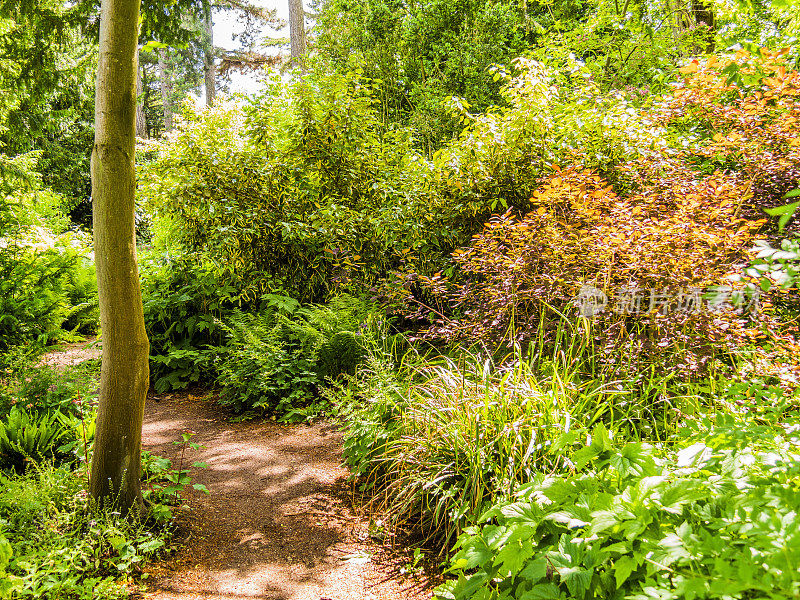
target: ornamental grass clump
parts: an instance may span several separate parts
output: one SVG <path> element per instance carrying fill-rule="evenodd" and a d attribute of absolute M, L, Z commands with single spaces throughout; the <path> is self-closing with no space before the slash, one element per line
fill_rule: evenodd
<path fill-rule="evenodd" d="M 379 368 L 368 374 L 362 372 L 361 390 L 355 393 L 362 405 L 352 417 L 345 442 L 345 454 L 374 510 L 388 516 L 392 524 L 420 532 L 443 549 L 490 504 L 507 497 L 537 474 L 572 471 L 571 449 L 555 452 L 550 446 L 565 433 L 601 421 L 624 439 L 662 432 L 678 413 L 678 397 L 653 404 L 653 393 L 665 390 L 667 383 L 653 376 L 648 386 L 635 387 L 631 381 L 583 381 L 564 363 L 527 362 L 514 355 L 500 364 L 471 354 L 459 361 L 449 359 L 419 360 L 404 367 L 400 376 Z"/>

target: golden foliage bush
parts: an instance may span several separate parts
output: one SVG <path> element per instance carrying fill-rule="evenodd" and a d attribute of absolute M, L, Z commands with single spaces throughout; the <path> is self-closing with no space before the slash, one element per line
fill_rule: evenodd
<path fill-rule="evenodd" d="M 684 168 L 662 173 L 658 183 L 628 197 L 618 196 L 607 182 L 591 171 L 572 168 L 557 171 L 530 199 L 537 208 L 519 220 L 508 213 L 493 219 L 473 240 L 471 246 L 453 255 L 463 277 L 460 283 L 427 280 L 461 317 L 456 319 L 440 318 L 428 335 L 453 341 L 476 340 L 495 344 L 504 339 L 527 344 L 553 334 L 558 329 L 559 313 L 576 312 L 576 298 L 586 286 L 602 291 L 609 301 L 602 312 L 594 316 L 593 340 L 607 351 L 599 354 L 611 361 L 619 359 L 620 344 L 628 345 L 626 357 L 654 357 L 666 347 L 684 357 L 683 368 L 691 372 L 700 369 L 717 351 L 723 332 L 731 326 L 731 314 L 710 312 L 707 300 L 697 296 L 712 286 L 726 284 L 726 277 L 749 246 L 759 223 L 735 217 L 745 191 L 743 184 L 718 172 L 704 178 Z"/>
<path fill-rule="evenodd" d="M 643 368 L 676 362 L 684 375 L 699 372 L 755 334 L 746 327 L 753 325 L 757 305 L 752 283 L 739 276 L 755 237 L 767 223 L 762 209 L 784 203 L 783 193 L 798 186 L 800 169 L 800 74 L 785 63 L 785 52 L 763 52 L 757 56 L 741 52 L 733 56 L 693 61 L 681 69 L 686 78 L 653 110 L 652 124 L 673 142 L 640 149 L 639 156 L 617 163 L 610 175 L 583 167 L 579 155 L 568 169 L 555 168 L 530 198 L 531 211 L 520 217 L 511 210 L 490 220 L 467 248 L 454 252 L 454 276 L 417 277 L 414 285 L 435 297 L 412 316 L 433 320 L 426 336 L 447 341 L 478 341 L 488 344 L 537 342 L 540 352 L 574 320 L 564 317 L 594 313 L 581 332 L 581 341 L 602 366 Z M 759 315 L 762 326 L 769 316 Z"/>

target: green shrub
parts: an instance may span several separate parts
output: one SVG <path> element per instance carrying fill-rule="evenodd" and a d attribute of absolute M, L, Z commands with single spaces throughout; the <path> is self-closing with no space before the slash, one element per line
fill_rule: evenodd
<path fill-rule="evenodd" d="M 141 476 L 143 487 L 142 496 L 149 509 L 148 517 L 158 523 L 170 523 L 174 517 L 171 507 L 183 505 L 183 493 L 190 485 L 196 491 L 211 494 L 205 485 L 197 483 L 192 484 L 191 468 L 200 469 L 207 468 L 207 463 L 196 461 L 189 466 L 184 460 L 187 449 L 198 451 L 206 447 L 190 441 L 195 433 L 190 431 L 182 431 L 180 441 L 173 441 L 173 445 L 180 446 L 181 451 L 177 468 L 174 468 L 171 460 L 152 454 L 148 451 L 143 451 L 141 455 L 142 463 L 142 471 Z"/>
<path fill-rule="evenodd" d="M 239 412 L 256 409 L 288 419 L 312 414 L 321 388 L 326 381 L 335 379 L 344 374 L 352 374 L 367 355 L 367 350 L 375 344 L 386 323 L 376 317 L 367 303 L 347 295 L 335 297 L 328 304 L 302 308 L 289 298 L 271 295 L 271 308 L 260 314 L 249 314 L 236 311 L 220 325 L 227 334 L 226 344 L 218 348 L 214 366 L 219 374 L 217 381 L 223 388 L 221 402 Z"/>
<path fill-rule="evenodd" d="M 8 383 L 6 391 L 16 404 L 33 413 L 44 414 L 57 411 L 66 414 L 80 416 L 97 392 L 99 373 L 99 358 L 62 369 L 39 365 L 22 367 Z"/>
<path fill-rule="evenodd" d="M 68 470 L 43 465 L 23 476 L 7 476 L 0 474 L 0 573 L 5 559 L 5 575 L 0 581 L 0 598 L 46 598 L 54 600 L 92 600 L 98 598 L 109 599 L 128 597 L 123 581 L 164 548 L 168 532 L 163 529 L 149 530 L 141 524 L 122 519 L 118 514 L 90 509 L 88 495 L 83 488 L 84 480 Z M 3 545 L 3 535 L 8 543 Z"/>
<path fill-rule="evenodd" d="M 342 374 L 354 375 L 357 368 L 367 356 L 367 351 L 359 337 L 359 332 L 347 331 L 341 331 L 334 334 L 323 343 L 318 350 L 317 372 L 323 377 L 335 378 Z"/>
<path fill-rule="evenodd" d="M 99 306 L 95 265 L 93 261 L 80 255 L 75 260 L 73 267 L 67 273 L 66 292 L 70 307 L 66 319 L 61 326 L 64 330 L 87 334 L 92 334 L 97 332 L 99 325 Z"/>
<path fill-rule="evenodd" d="M 315 71 L 297 83 L 275 83 L 247 109 L 235 104 L 219 105 L 214 110 L 188 114 L 177 134 L 162 146 L 158 158 L 143 168 L 139 197 L 154 215 L 154 248 L 201 263 L 212 261 L 237 290 L 252 310 L 262 294 L 281 292 L 304 303 L 319 302 L 334 292 L 359 290 L 379 282 L 400 268 L 429 276 L 451 267 L 450 252 L 466 243 L 496 211 L 511 207 L 522 214 L 531 208 L 531 196 L 551 164 L 578 161 L 607 175 L 612 183 L 625 179 L 618 167 L 638 155 L 640 148 L 649 151 L 667 146 L 664 129 L 652 125 L 623 98 L 601 93 L 596 86 L 577 82 L 536 62 L 519 60 L 514 76 L 497 71 L 505 104 L 476 117 L 463 104 L 454 116 L 469 123 L 460 137 L 427 159 L 413 149 L 407 129 L 382 130 L 370 85 L 355 74 L 346 77 Z"/>
<path fill-rule="evenodd" d="M 367 303 L 345 294 L 333 297 L 328 304 L 304 308 L 280 288 L 260 293 L 240 276 L 207 260 L 197 264 L 184 256 L 175 260 L 165 257 L 145 260 L 143 264 L 143 295 L 144 313 L 151 349 L 151 375 L 157 392 L 182 388 L 194 382 L 218 382 L 227 388 L 223 401 L 241 412 L 255 408 L 266 410 L 281 394 L 299 384 L 292 404 L 297 404 L 300 398 L 310 399 L 317 380 L 336 376 L 345 371 L 352 371 L 361 354 L 357 344 L 345 348 L 347 340 L 370 339 L 378 322 L 370 317 L 373 310 Z M 272 373 L 258 385 L 251 379 L 251 375 L 261 370 Z M 261 347 L 262 357 L 246 349 L 248 345 Z M 331 348 L 345 349 L 347 353 L 333 358 Z M 331 342 L 332 335 L 348 330 L 356 336 L 341 335 Z M 246 331 L 249 326 L 256 327 L 257 337 Z M 292 366 L 294 358 L 306 364 Z M 324 359 L 319 360 L 318 352 L 322 346 Z M 260 316 L 251 318 L 248 310 Z M 252 319 L 252 323 L 242 324 L 243 320 Z"/>
<path fill-rule="evenodd" d="M 6 352 L 11 346 L 34 342 L 44 345 L 59 336 L 62 324 L 69 315 L 70 308 L 67 296 L 66 278 L 73 264 L 73 258 L 55 250 L 38 250 L 23 246 L 10 246 L 0 249 L 0 352 Z"/>
<path fill-rule="evenodd" d="M 14 176 L 4 177 L 0 183 L 0 353 L 6 352 L 10 347 L 33 343 L 43 345 L 60 337 L 65 325 L 73 329 L 91 319 L 88 294 L 78 294 L 76 282 L 87 278 L 82 274 L 91 268 L 84 254 L 85 240 L 76 234 L 66 233 L 68 219 L 63 211 L 63 199 L 49 190 L 41 188 L 39 175 L 33 171 L 38 156 L 34 153 L 12 159 Z"/>
<path fill-rule="evenodd" d="M 219 375 L 217 381 L 224 388 L 219 402 L 240 412 L 258 409 L 263 413 L 270 412 L 283 416 L 310 403 L 320 381 L 314 369 L 315 360 L 313 339 L 298 337 L 286 339 L 285 332 L 293 330 L 278 319 L 277 324 L 272 317 L 240 313 L 233 313 L 222 326 L 228 337 L 227 345 L 220 349 L 220 353 L 215 362 Z"/>
<path fill-rule="evenodd" d="M 184 388 L 192 382 L 213 381 L 214 374 L 211 362 L 213 354 L 212 347 L 223 339 L 216 320 L 226 315 L 242 302 L 241 294 L 234 282 L 224 271 L 209 261 L 196 263 L 187 256 L 177 260 L 168 257 L 145 259 L 142 265 L 143 303 L 145 324 L 150 344 L 150 374 L 157 392 Z"/>
<path fill-rule="evenodd" d="M 459 577 L 438 588 L 437 599 L 533 598 L 626 598 L 637 600 L 661 598 L 796 598 L 800 590 L 800 528 L 794 514 L 799 503 L 800 459 L 796 425 L 788 429 L 721 415 L 683 430 L 677 445 L 662 458 L 645 444 L 614 444 L 601 426 L 596 427 L 587 445 L 574 455 L 576 474 L 541 474 L 481 516 L 481 525 L 470 529 L 459 539 L 451 567 Z"/>
<path fill-rule="evenodd" d="M 451 232 L 426 231 L 421 224 L 434 223 L 439 206 L 428 206 L 430 166 L 411 150 L 408 132 L 401 130 L 381 133 L 368 87 L 354 75 L 343 77 L 316 73 L 294 84 L 274 84 L 246 110 L 235 104 L 219 105 L 212 111 L 188 115 L 177 136 L 164 145 L 158 159 L 146 166 L 139 194 L 154 216 L 154 248 L 213 260 L 246 285 L 248 302 L 264 294 L 279 291 L 306 303 L 319 302 L 334 293 L 354 289 L 377 279 L 407 259 L 411 248 L 425 261 L 432 255 L 442 256 L 440 247 L 452 248 Z"/>
<path fill-rule="evenodd" d="M 321 380 L 335 379 L 344 374 L 354 375 L 357 368 L 366 359 L 369 350 L 373 348 L 381 335 L 385 333 L 386 323 L 375 313 L 375 307 L 364 301 L 347 294 L 342 294 L 332 298 L 324 305 L 318 305 L 298 311 L 297 317 L 319 332 L 315 369 Z"/>

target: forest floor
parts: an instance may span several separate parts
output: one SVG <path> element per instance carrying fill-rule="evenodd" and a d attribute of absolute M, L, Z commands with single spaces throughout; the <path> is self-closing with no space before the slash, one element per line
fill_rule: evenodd
<path fill-rule="evenodd" d="M 147 398 L 143 431 L 143 448 L 171 459 L 176 469 L 180 463 L 180 448 L 174 444 L 185 430 L 196 432 L 191 440 L 206 448 L 186 451 L 183 465 L 202 460 L 209 468 L 192 470 L 193 482 L 205 484 L 212 493 L 207 496 L 194 491 L 187 498 L 190 509 L 178 517 L 180 548 L 170 562 L 157 564 L 149 570 L 148 600 L 227 600 L 243 598 L 278 600 L 417 600 L 431 597 L 432 582 L 421 573 L 400 574 L 411 560 L 407 553 L 396 552 L 370 538 L 370 518 L 353 509 L 347 470 L 342 464 L 341 435 L 335 426 L 322 422 L 309 425 L 294 425 L 260 421 L 234 423 L 207 397 L 182 392 Z"/>

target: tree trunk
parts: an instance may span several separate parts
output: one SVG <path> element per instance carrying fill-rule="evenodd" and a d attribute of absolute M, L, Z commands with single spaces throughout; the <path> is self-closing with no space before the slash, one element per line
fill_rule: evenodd
<path fill-rule="evenodd" d="M 212 106 L 216 95 L 216 68 L 213 51 L 213 25 L 212 12 L 210 2 L 204 3 L 204 38 L 204 74 L 206 97 L 206 106 Z"/>
<path fill-rule="evenodd" d="M 172 103 L 172 84 L 171 75 L 166 62 L 166 49 L 158 49 L 158 61 L 162 101 L 164 122 L 164 133 L 173 130 L 173 115 L 174 113 Z"/>
<path fill-rule="evenodd" d="M 151 91 L 150 82 L 147 71 L 143 66 L 140 71 L 141 73 L 144 92 L 142 102 L 143 110 L 145 118 L 145 123 L 147 134 L 147 138 L 152 138 L 152 125 L 151 120 L 147 118 L 147 107 L 149 107 L 151 102 Z"/>
<path fill-rule="evenodd" d="M 705 26 L 706 30 L 702 35 L 704 46 L 701 50 L 709 53 L 713 53 L 715 49 L 716 21 L 711 2 L 706 0 L 692 0 L 692 11 L 694 14 L 696 24 L 700 26 Z"/>
<path fill-rule="evenodd" d="M 102 333 L 102 363 L 95 446 L 91 468 L 90 496 L 100 504 L 112 505 L 125 514 L 142 510 L 142 501 L 140 484 L 141 434 L 145 399 L 149 384 L 148 356 L 149 345 L 145 329 L 136 255 L 134 213 L 135 172 L 134 168 L 137 52 L 140 0 L 102 0 L 98 73 L 96 82 L 95 139 L 91 163 L 94 218 L 94 242 Z"/>
<path fill-rule="evenodd" d="M 289 0 L 289 18 L 291 53 L 291 62 L 293 66 L 299 67 L 304 71 L 304 59 L 306 52 L 305 11 L 304 13 L 303 0 Z"/>
<path fill-rule="evenodd" d="M 142 95 L 143 91 L 143 87 L 141 74 L 141 70 L 137 66 L 136 75 L 136 94 L 137 98 L 136 105 L 136 137 L 146 139 L 148 135 Z"/>
<path fill-rule="evenodd" d="M 665 4 L 667 12 L 666 18 L 667 18 L 671 29 L 676 49 L 680 52 L 682 32 L 682 29 L 680 25 L 680 18 L 681 0 L 674 0 L 674 6 L 672 0 L 665 0 Z"/>

